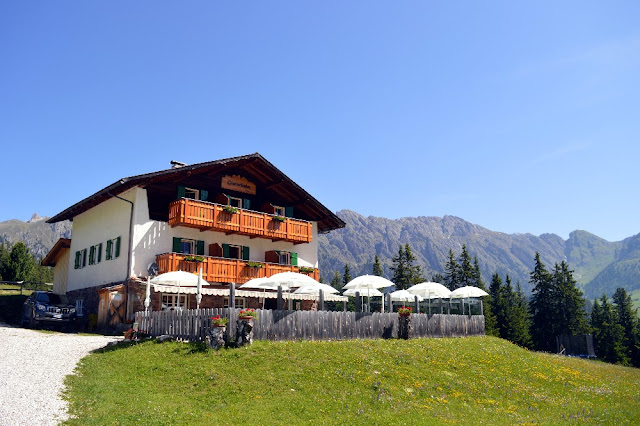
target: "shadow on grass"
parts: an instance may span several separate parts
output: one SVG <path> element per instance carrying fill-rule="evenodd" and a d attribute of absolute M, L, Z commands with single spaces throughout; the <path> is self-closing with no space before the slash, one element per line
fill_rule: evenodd
<path fill-rule="evenodd" d="M 107 346 L 92 351 L 92 353 L 106 353 L 126 349 L 130 347 L 151 342 L 154 344 L 164 344 L 177 341 L 173 340 L 165 340 L 167 341 L 151 338 L 146 338 L 139 340 L 125 340 L 108 344 Z M 205 342 L 186 342 L 175 348 L 173 352 L 176 353 L 190 354 L 205 353 L 209 351 L 209 348 Z"/>

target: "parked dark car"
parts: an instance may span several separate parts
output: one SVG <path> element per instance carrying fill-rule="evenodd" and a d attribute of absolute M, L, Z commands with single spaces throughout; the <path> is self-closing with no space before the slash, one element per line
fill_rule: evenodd
<path fill-rule="evenodd" d="M 35 291 L 24 301 L 22 312 L 21 323 L 32 328 L 44 323 L 51 324 L 55 324 L 68 326 L 70 324 L 75 322 L 76 316 L 75 306 L 70 303 L 65 295 L 61 295 L 48 291 Z"/>

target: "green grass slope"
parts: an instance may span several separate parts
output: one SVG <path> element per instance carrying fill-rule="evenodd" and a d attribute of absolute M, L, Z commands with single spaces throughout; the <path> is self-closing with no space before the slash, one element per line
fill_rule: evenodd
<path fill-rule="evenodd" d="M 497 338 L 482 337 L 460 339 L 370 340 L 330 342 L 255 342 L 252 346 L 214 352 L 197 345 L 147 342 L 92 354 L 81 362 L 76 375 L 67 377 L 65 397 L 70 401 L 71 424 L 318 424 L 557 424 L 561 423 L 632 424 L 640 420 L 640 370 L 601 363 L 531 352 Z"/>

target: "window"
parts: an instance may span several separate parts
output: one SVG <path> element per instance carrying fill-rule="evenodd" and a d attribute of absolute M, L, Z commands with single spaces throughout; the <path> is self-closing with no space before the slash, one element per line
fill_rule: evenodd
<path fill-rule="evenodd" d="M 286 211 L 285 207 L 277 206 L 273 205 L 274 210 L 274 214 L 280 216 L 285 217 L 286 213 Z"/>
<path fill-rule="evenodd" d="M 282 250 L 279 254 L 279 263 L 283 265 L 291 265 L 291 253 L 287 252 L 282 252 Z"/>
<path fill-rule="evenodd" d="M 239 208 L 243 208 L 243 199 L 229 196 L 227 196 L 228 200 L 228 205 L 234 207 Z"/>
<path fill-rule="evenodd" d="M 89 247 L 89 263 L 90 265 L 99 263 L 101 261 L 102 243 Z"/>
<path fill-rule="evenodd" d="M 241 246 L 233 245 L 229 245 L 229 254 L 228 258 L 237 259 L 241 259 L 242 248 Z"/>
<path fill-rule="evenodd" d="M 83 250 L 76 251 L 75 256 L 74 270 L 75 269 L 80 269 L 85 267 L 87 262 L 87 249 L 83 249 Z"/>
<path fill-rule="evenodd" d="M 173 246 L 172 251 L 175 253 L 189 254 L 196 255 L 200 255 L 204 256 L 204 241 L 178 237 L 173 237 Z"/>
<path fill-rule="evenodd" d="M 162 311 L 171 310 L 180 310 L 187 309 L 187 302 L 188 302 L 186 294 L 162 294 Z"/>
<path fill-rule="evenodd" d="M 184 198 L 194 199 L 195 200 L 199 200 L 200 198 L 200 192 L 199 190 L 186 187 L 185 188 Z"/>
<path fill-rule="evenodd" d="M 119 257 L 120 253 L 120 249 L 121 237 L 117 237 L 117 238 L 109 240 L 107 240 L 106 249 L 106 260 L 109 260 L 114 259 Z"/>
<path fill-rule="evenodd" d="M 235 306 L 236 308 L 245 309 L 247 306 L 247 302 L 246 298 L 242 297 L 235 297 Z M 224 309 L 229 307 L 229 297 L 224 297 L 223 304 Z"/>
<path fill-rule="evenodd" d="M 195 254 L 196 252 L 195 248 L 196 244 L 195 240 L 187 239 L 181 239 L 180 248 L 180 253 L 187 254 Z"/>
<path fill-rule="evenodd" d="M 249 259 L 249 247 L 245 246 L 234 245 L 226 244 L 222 244 L 223 254 L 223 258 L 234 259 L 240 259 L 248 261 Z"/>

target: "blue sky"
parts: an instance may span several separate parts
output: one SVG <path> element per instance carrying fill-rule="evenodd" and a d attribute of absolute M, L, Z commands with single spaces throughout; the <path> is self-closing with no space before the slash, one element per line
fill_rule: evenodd
<path fill-rule="evenodd" d="M 584 229 L 613 242 L 640 233 L 640 143 L 640 1 L 458 2 L 411 1 L 397 2 L 348 1 L 234 2 L 211 1 L 61 2 L 0 2 L 0 138 L 3 175 L 1 220 L 28 220 L 32 213 L 51 216 L 122 177 L 168 168 L 170 159 L 193 163 L 259 152 L 333 211 L 350 209 L 365 215 L 387 217 L 455 215 L 492 230 L 510 233 L 555 233 L 565 238 L 575 229 Z"/>

